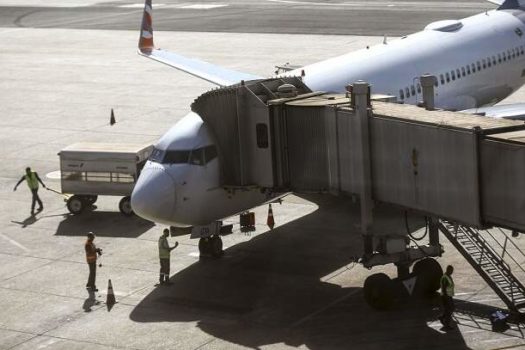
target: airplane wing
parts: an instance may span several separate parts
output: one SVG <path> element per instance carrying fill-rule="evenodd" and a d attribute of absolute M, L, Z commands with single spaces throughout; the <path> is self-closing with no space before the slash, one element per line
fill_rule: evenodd
<path fill-rule="evenodd" d="M 139 44 L 139 54 L 141 55 L 168 65 L 175 68 L 220 86 L 226 86 L 238 83 L 243 80 L 247 81 L 250 80 L 261 79 L 262 77 L 229 69 L 222 67 L 196 59 L 190 58 L 163 50 L 155 48 L 153 40 L 152 13 L 152 0 L 146 0 L 145 4 Z"/>
<path fill-rule="evenodd" d="M 525 103 L 517 103 L 513 104 L 505 104 L 492 106 L 488 107 L 483 107 L 463 110 L 460 112 L 479 115 L 496 118 L 503 118 L 517 120 L 521 120 L 525 121 Z"/>

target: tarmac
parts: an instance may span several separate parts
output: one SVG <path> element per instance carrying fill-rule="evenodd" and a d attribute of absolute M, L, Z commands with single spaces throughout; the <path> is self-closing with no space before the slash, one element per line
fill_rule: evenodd
<path fill-rule="evenodd" d="M 61 189 L 55 172 L 60 168 L 57 153 L 66 146 L 79 141 L 98 142 L 152 143 L 188 112 L 192 100 L 214 86 L 137 55 L 138 30 L 87 30 L 67 28 L 0 28 L 2 47 L 0 54 L 0 144 L 2 169 L 0 179 L 0 349 L 291 349 L 525 349 L 525 336 L 519 324 L 502 334 L 492 332 L 487 313 L 505 306 L 442 235 L 445 252 L 439 263 L 455 265 L 458 330 L 446 333 L 440 329 L 438 299 L 401 301 L 387 313 L 373 310 L 363 300 L 362 285 L 369 274 L 382 271 L 395 278 L 395 269 L 391 266 L 367 270 L 355 262 L 363 250 L 358 224 L 358 207 L 336 198 L 287 196 L 282 205 L 273 205 L 276 227 L 270 231 L 266 225 L 267 207 L 256 208 L 256 231 L 241 233 L 238 217 L 226 220 L 234 225 L 234 233 L 224 238 L 225 254 L 220 260 L 199 259 L 197 241 L 185 236 L 169 238 L 170 244 L 179 243 L 171 258 L 171 286 L 156 286 L 159 269 L 157 241 L 163 227 L 136 217 L 123 217 L 118 211 L 118 197 L 100 197 L 93 209 L 78 216 L 69 215 L 62 196 L 40 188 L 45 209 L 35 216 L 30 215 L 30 192 L 24 183 L 13 193 L 13 188 L 27 165 L 35 169 L 50 188 Z M 155 37 L 158 46 L 243 71 L 269 76 L 280 63 L 306 64 L 383 41 L 381 36 L 358 36 L 156 31 Z M 96 233 L 95 243 L 104 250 L 97 276 L 98 293 L 90 296 L 85 288 L 88 272 L 83 245 L 88 231 Z M 405 223 L 379 208 L 385 229 L 398 230 Z M 113 285 L 117 302 L 109 311 L 105 303 L 109 278 Z M 507 101 L 513 102 L 525 100 L 521 89 Z M 114 108 L 117 124 L 109 126 L 110 109 Z M 525 249 L 525 238 L 519 237 L 515 243 Z"/>

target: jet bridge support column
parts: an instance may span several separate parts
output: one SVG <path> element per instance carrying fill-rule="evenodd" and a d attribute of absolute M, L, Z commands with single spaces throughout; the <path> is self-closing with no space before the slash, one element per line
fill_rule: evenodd
<path fill-rule="evenodd" d="M 369 105 L 368 105 L 370 89 L 368 83 L 361 81 L 353 83 L 352 94 L 354 99 L 355 110 L 358 123 L 358 139 L 356 143 L 358 149 L 357 153 L 359 156 L 358 162 L 359 166 L 359 170 L 357 175 L 360 199 L 361 217 L 361 231 L 364 237 L 365 245 L 365 255 L 373 254 L 373 238 L 370 233 L 370 229 L 373 221 L 373 206 L 371 180 L 370 135 L 369 132 Z"/>

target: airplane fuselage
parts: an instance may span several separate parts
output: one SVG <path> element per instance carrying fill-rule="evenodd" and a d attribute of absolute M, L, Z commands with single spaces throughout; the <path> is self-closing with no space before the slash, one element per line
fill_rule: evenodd
<path fill-rule="evenodd" d="M 396 96 L 399 102 L 415 104 L 421 100 L 421 90 L 418 84 L 418 77 L 424 74 L 436 75 L 438 82 L 435 89 L 435 102 L 437 107 L 449 110 L 459 110 L 494 104 L 500 101 L 515 91 L 525 83 L 524 71 L 525 67 L 525 14 L 522 10 L 509 11 L 499 11 L 493 10 L 457 21 L 441 21 L 430 24 L 423 31 L 381 44 L 310 65 L 289 73 L 291 75 L 300 75 L 302 69 L 305 75 L 303 80 L 312 90 L 342 92 L 345 86 L 358 80 L 362 80 L 372 84 L 372 93 L 382 93 Z"/>

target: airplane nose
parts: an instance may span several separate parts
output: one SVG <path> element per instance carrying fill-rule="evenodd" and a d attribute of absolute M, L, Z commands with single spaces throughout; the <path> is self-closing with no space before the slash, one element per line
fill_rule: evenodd
<path fill-rule="evenodd" d="M 157 222 L 169 222 L 174 213 L 176 196 L 174 183 L 171 177 L 167 174 L 163 168 L 158 168 L 154 166 L 146 166 L 142 171 L 132 193 L 131 200 L 131 205 L 134 212 L 138 215 L 146 219 Z"/>

